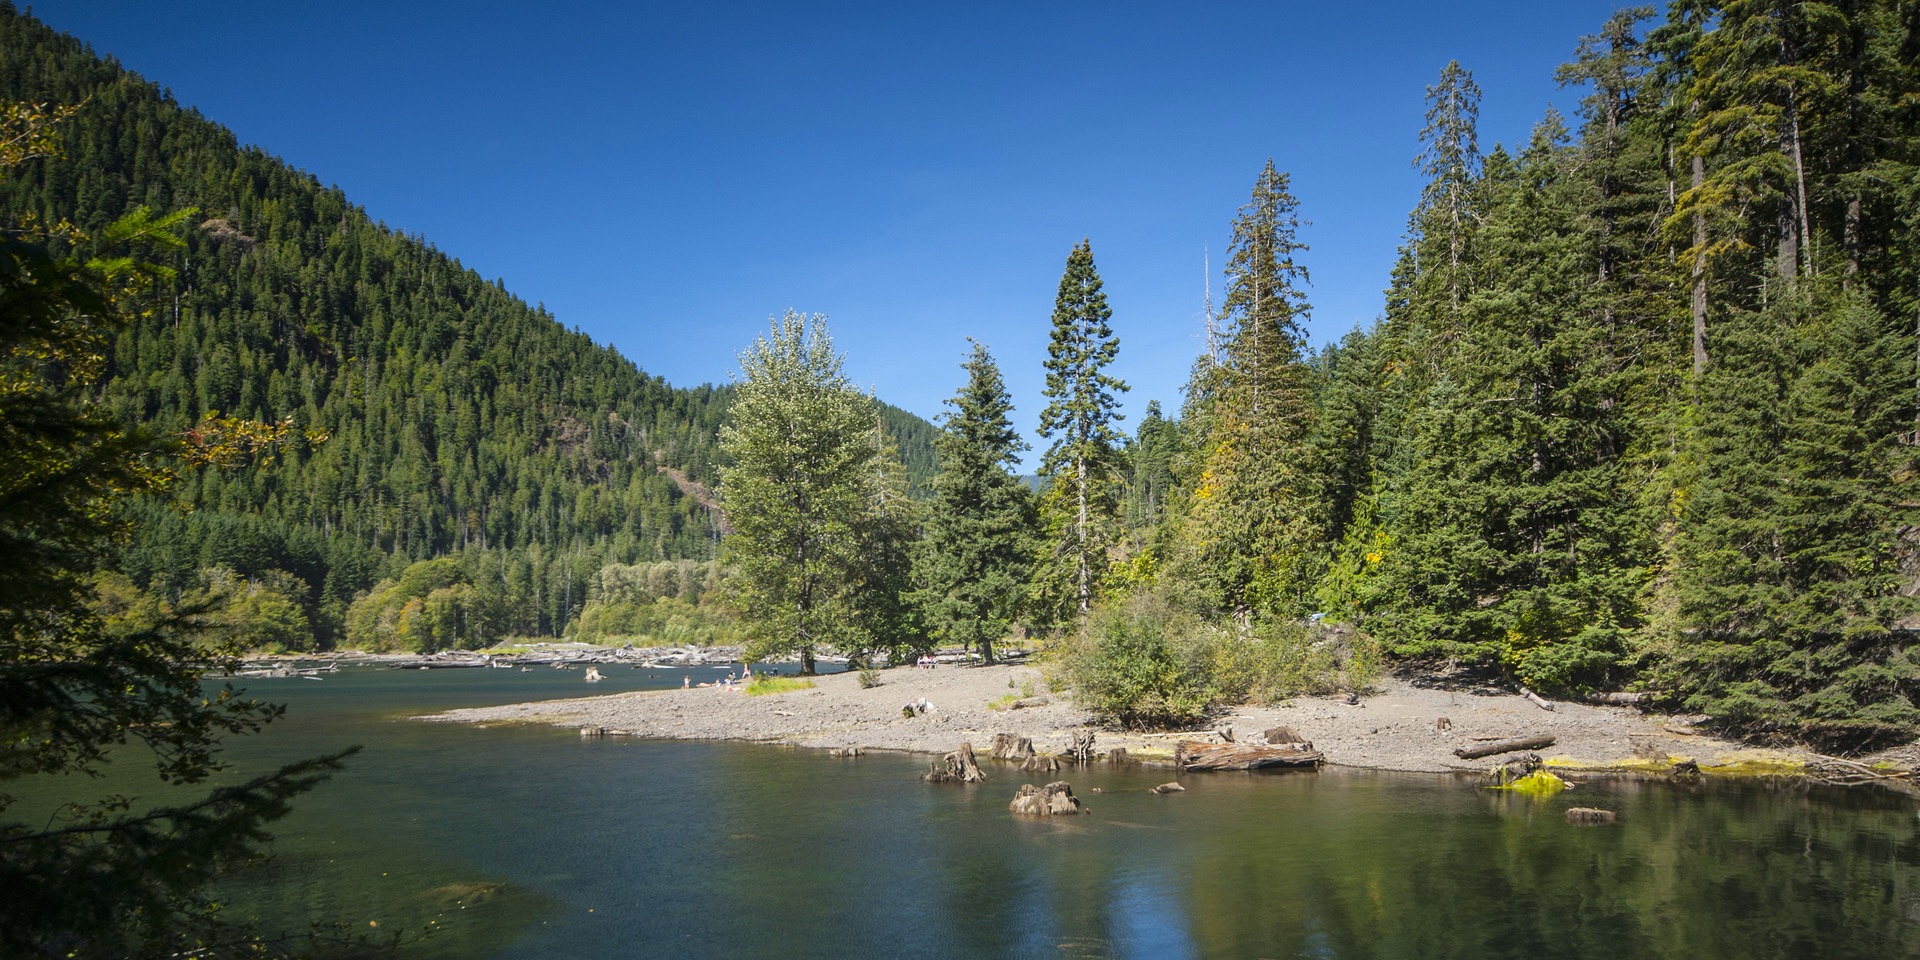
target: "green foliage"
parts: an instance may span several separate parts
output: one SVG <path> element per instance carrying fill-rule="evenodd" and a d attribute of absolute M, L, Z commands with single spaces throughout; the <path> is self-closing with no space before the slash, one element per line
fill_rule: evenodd
<path fill-rule="evenodd" d="M 0 645 L 0 872 L 6 903 L 0 953 L 11 956 L 257 955 L 265 951 L 249 933 L 222 922 L 204 891 L 210 881 L 255 859 L 268 823 L 288 813 L 288 801 L 337 769 L 343 754 L 292 764 L 272 775 L 218 790 L 196 803 L 141 811 L 125 798 L 70 802 L 55 821 L 19 822 L 11 791 L 23 783 L 94 772 L 109 759 L 149 757 L 164 782 L 200 784 L 217 770 L 221 736 L 255 731 L 280 714 L 279 708 L 203 684 L 203 671 L 235 662 L 237 638 L 197 629 L 196 619 L 222 614 L 206 602 L 159 610 L 121 579 L 100 576 L 96 565 L 116 528 L 113 508 L 120 499 L 162 486 L 161 458 L 178 449 L 124 429 L 87 400 L 100 373 L 99 350 L 164 273 L 140 260 L 145 250 L 177 247 L 178 216 L 155 218 L 142 209 L 90 237 L 6 233 L 0 240 L 0 460 L 8 464 L 0 482 Z M 78 244 L 85 252 L 57 255 L 54 244 Z"/>
<path fill-rule="evenodd" d="M 1091 253 L 1090 241 L 1084 240 L 1071 251 L 1060 282 L 1053 314 L 1043 394 L 1050 401 L 1040 414 L 1039 436 L 1053 440 L 1044 453 L 1039 476 L 1044 490 L 1040 503 L 1042 536 L 1030 609 L 1038 626 L 1084 619 L 1090 613 L 1109 562 L 1109 552 L 1118 538 L 1118 488 L 1124 472 L 1119 453 L 1117 394 L 1128 390 L 1125 383 L 1103 372 L 1117 355 L 1119 344 L 1109 325 L 1111 314 Z"/>
<path fill-rule="evenodd" d="M 1295 258 L 1307 248 L 1297 237 L 1300 216 L 1286 176 L 1268 161 L 1235 221 L 1223 318 L 1230 325 L 1221 364 L 1209 373 L 1210 408 L 1202 415 L 1195 470 L 1185 493 L 1185 511 L 1174 546 L 1174 572 L 1199 608 L 1210 613 L 1251 611 L 1285 617 L 1304 615 L 1323 552 L 1324 531 L 1323 471 L 1309 442 L 1315 420 L 1311 372 L 1301 359 L 1307 273 Z"/>
<path fill-rule="evenodd" d="M 951 408 L 937 442 L 943 469 L 936 475 L 914 566 L 915 598 L 930 640 L 978 651 L 984 662 L 993 662 L 993 645 L 1006 637 L 1025 600 L 1035 523 L 1031 496 L 1024 484 L 1009 472 L 1024 445 L 1010 423 L 1011 402 L 998 369 L 984 345 L 976 343 L 966 364 L 967 382 L 948 404 Z"/>
<path fill-rule="evenodd" d="M 715 561 L 678 560 L 634 565 L 612 564 L 604 567 L 589 585 L 589 599 L 575 625 L 573 637 L 586 642 L 612 644 L 717 646 L 740 642 L 735 616 L 724 608 L 724 569 Z"/>
<path fill-rule="evenodd" d="M 904 486 L 884 462 L 886 454 L 870 403 L 846 379 L 822 317 L 807 318 L 791 311 L 740 356 L 742 373 L 721 439 L 724 465 L 720 493 L 731 529 L 723 543 L 724 557 L 735 571 L 728 582 L 752 661 L 797 654 L 804 673 L 812 673 L 815 647 L 837 647 L 855 654 L 893 643 L 900 625 L 887 617 L 898 598 L 872 595 L 889 588 L 871 583 L 892 573 L 873 564 L 905 553 L 898 545 Z"/>
<path fill-rule="evenodd" d="M 710 386 L 674 389 L 421 240 L 389 228 L 332 190 L 174 102 L 167 93 L 7 6 L 0 9 L 0 102 L 50 105 L 42 116 L 7 117 L 30 124 L 65 115 L 63 150 L 36 149 L 0 187 L 0 224 L 26 218 L 96 234 L 131 209 L 192 204 L 204 212 L 167 260 L 175 275 L 155 278 L 160 308 L 102 336 L 91 352 L 105 366 L 100 391 L 112 416 L 158 435 L 191 437 L 232 418 L 287 428 L 289 441 L 246 471 L 187 463 L 167 497 L 143 494 L 121 502 L 132 533 L 119 552 L 124 572 L 163 601 L 175 601 L 214 566 L 255 581 L 283 571 L 311 586 L 302 608 L 321 646 L 344 641 L 347 609 L 358 595 L 419 559 L 488 550 L 502 583 L 502 633 L 558 636 L 585 606 L 584 580 L 606 564 L 712 558 L 719 535 L 714 504 L 716 437 L 731 391 Z M 934 469 L 930 425 L 899 410 L 882 410 L 909 464 L 909 482 L 924 485 Z"/>
<path fill-rule="evenodd" d="M 1196 651 L 1192 633 L 1206 629 L 1196 618 L 1176 612 L 1152 594 L 1142 593 L 1097 610 L 1083 633 L 1067 642 L 1066 673 L 1077 702 L 1102 721 L 1133 729 L 1184 726 L 1203 720 L 1216 697 L 1200 665 L 1191 657 Z"/>
<path fill-rule="evenodd" d="M 745 689 L 746 694 L 750 696 L 774 695 L 815 688 L 816 684 L 813 680 L 760 674 L 754 676 Z"/>

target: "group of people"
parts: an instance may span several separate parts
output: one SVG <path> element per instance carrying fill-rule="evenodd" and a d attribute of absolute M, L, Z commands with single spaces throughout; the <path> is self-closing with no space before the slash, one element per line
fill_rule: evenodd
<path fill-rule="evenodd" d="M 740 673 L 736 676 L 730 672 L 719 680 L 708 682 L 702 682 L 697 686 L 728 690 L 743 689 L 751 682 L 752 675 L 747 665 L 742 664 Z M 689 675 L 683 675 L 683 689 L 688 689 L 694 686 Z"/>
<path fill-rule="evenodd" d="M 930 654 L 924 654 L 917 659 L 916 666 L 923 669 L 934 669 L 937 665 L 936 659 Z"/>

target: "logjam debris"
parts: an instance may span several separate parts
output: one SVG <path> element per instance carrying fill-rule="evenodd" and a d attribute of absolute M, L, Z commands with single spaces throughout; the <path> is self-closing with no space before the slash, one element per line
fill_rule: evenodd
<path fill-rule="evenodd" d="M 1309 749 L 1302 749 L 1297 745 L 1212 744 L 1195 741 L 1180 741 L 1175 750 L 1176 764 L 1188 771 L 1227 770 L 1248 770 L 1270 768 L 1318 767 L 1325 759 L 1322 753 Z"/>

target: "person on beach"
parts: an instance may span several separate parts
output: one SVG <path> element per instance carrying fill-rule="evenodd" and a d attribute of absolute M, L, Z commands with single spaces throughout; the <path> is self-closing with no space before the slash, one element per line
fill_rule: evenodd
<path fill-rule="evenodd" d="M 690 675 L 683 675 L 683 689 L 691 689 L 691 682 Z"/>

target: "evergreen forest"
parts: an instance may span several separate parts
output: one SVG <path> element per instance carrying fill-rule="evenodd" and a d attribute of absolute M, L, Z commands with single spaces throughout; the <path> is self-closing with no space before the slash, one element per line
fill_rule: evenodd
<path fill-rule="evenodd" d="M 125 541 L 92 583 L 108 605 L 175 607 L 219 594 L 236 629 L 283 649 L 474 647 L 509 636 L 745 643 L 758 655 L 893 657 L 959 644 L 988 659 L 1010 642 L 1047 647 L 1091 705 L 1121 724 L 1180 723 L 1237 700 L 1362 687 L 1389 663 L 1565 694 L 1636 689 L 1746 735 L 1862 748 L 1919 733 L 1920 359 L 1920 5 L 1896 0 L 1677 2 L 1621 11 L 1569 46 L 1557 79 L 1580 98 L 1573 115 L 1547 110 L 1524 143 L 1483 144 L 1470 65 L 1450 63 L 1433 80 L 1414 164 L 1423 181 L 1377 323 L 1320 348 L 1308 342 L 1310 233 L 1281 156 L 1251 166 L 1247 204 L 1220 217 L 1231 238 L 1223 285 L 1179 410 L 1150 405 L 1129 432 L 1109 365 L 1120 348 L 1090 237 L 1066 255 L 1047 357 L 956 356 L 955 395 L 938 428 L 846 385 L 822 321 L 789 315 L 742 355 L 743 377 L 730 386 L 673 387 L 366 211 L 10 6 L 0 6 L 0 101 L 58 111 L 58 154 L 24 159 L 0 181 L 0 218 L 52 237 L 96 234 L 132 211 L 190 212 L 145 308 L 112 338 L 88 398 L 129 428 L 216 453 L 182 462 L 170 486 L 124 499 Z M 1045 366 L 1036 484 L 1016 482 L 1021 451 L 998 362 Z M 804 454 L 783 451 L 801 425 L 815 431 Z"/>

